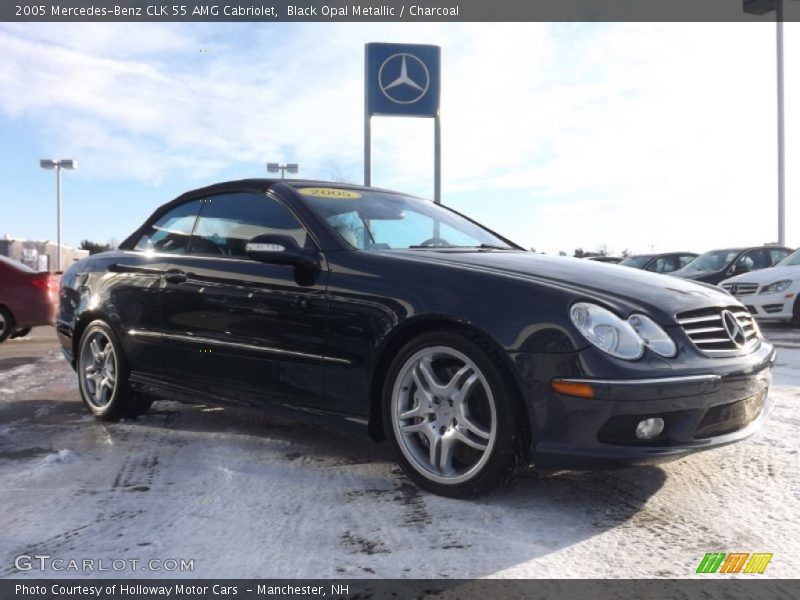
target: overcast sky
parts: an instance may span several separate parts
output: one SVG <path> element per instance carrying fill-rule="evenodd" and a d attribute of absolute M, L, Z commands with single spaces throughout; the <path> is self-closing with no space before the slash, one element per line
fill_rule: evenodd
<path fill-rule="evenodd" d="M 221 180 L 263 176 L 266 161 L 300 162 L 302 177 L 361 181 L 363 172 L 363 44 L 373 41 L 428 43 L 442 46 L 443 201 L 528 247 L 550 252 L 607 247 L 612 251 L 693 250 L 776 241 L 775 24 L 174 24 L 0 24 L 0 236 L 55 239 L 55 175 L 38 168 L 39 158 L 77 158 L 80 169 L 64 176 L 63 241 L 124 239 L 159 205 L 186 190 Z M 375 118 L 373 184 L 432 197 L 432 120 Z M 787 242 L 800 246 L 800 94 L 800 24 L 786 24 L 787 188 Z"/>

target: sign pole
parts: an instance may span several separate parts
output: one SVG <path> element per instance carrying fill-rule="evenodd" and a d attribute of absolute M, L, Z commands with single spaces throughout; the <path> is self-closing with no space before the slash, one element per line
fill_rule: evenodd
<path fill-rule="evenodd" d="M 778 146 L 778 241 L 779 245 L 785 245 L 785 154 L 784 131 L 784 77 L 783 54 L 783 0 L 777 0 L 776 23 L 777 67 L 777 92 Z"/>
<path fill-rule="evenodd" d="M 365 45 L 365 58 L 364 62 L 365 82 L 364 111 L 364 186 L 371 186 L 371 115 L 369 109 L 369 95 L 370 91 L 368 81 L 369 83 L 369 45 Z"/>
<path fill-rule="evenodd" d="M 441 127 L 439 114 L 438 111 L 434 119 L 434 202 L 441 205 Z"/>
<path fill-rule="evenodd" d="M 371 186 L 371 119 L 369 115 L 365 113 L 364 130 L 364 145 L 365 149 L 364 160 L 364 186 Z"/>

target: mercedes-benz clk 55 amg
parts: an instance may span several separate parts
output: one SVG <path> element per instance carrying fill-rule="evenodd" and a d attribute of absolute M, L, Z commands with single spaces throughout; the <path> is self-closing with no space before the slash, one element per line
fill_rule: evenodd
<path fill-rule="evenodd" d="M 292 409 L 294 413 L 358 428 L 378 440 L 387 440 L 406 474 L 419 485 L 438 494 L 461 496 L 489 490 L 533 465 L 544 467 L 659 462 L 746 438 L 762 424 L 770 409 L 768 394 L 775 353 L 743 306 L 724 291 L 666 276 L 576 259 L 535 255 L 451 209 L 400 193 L 328 183 L 258 179 L 224 183 L 186 193 L 158 210 L 116 250 L 95 255 L 72 265 L 63 276 L 57 327 L 64 353 L 77 371 L 82 401 L 99 420 L 144 414 L 154 397 L 262 409 Z"/>

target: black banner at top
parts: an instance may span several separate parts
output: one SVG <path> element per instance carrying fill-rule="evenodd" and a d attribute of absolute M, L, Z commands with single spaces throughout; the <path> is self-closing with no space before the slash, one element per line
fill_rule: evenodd
<path fill-rule="evenodd" d="M 492 22 L 558 21 L 599 22 L 762 22 L 775 21 L 780 12 L 784 21 L 800 21 L 800 0 L 416 0 L 246 0 L 200 1 L 178 0 L 1 0 L 0 5 L 0 21 L 49 22 L 105 21 L 112 22 L 206 21 L 317 22 Z"/>

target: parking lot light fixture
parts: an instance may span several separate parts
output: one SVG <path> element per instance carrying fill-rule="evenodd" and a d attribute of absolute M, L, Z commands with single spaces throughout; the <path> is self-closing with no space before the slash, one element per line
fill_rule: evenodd
<path fill-rule="evenodd" d="M 57 242 L 56 271 L 61 271 L 61 169 L 73 170 L 77 169 L 77 161 L 70 159 L 62 159 L 58 160 L 48 159 L 40 159 L 40 167 L 49 170 L 55 169 L 56 173 L 57 193 Z"/>
<path fill-rule="evenodd" d="M 285 179 L 285 173 L 296 174 L 299 170 L 299 163 L 289 163 L 282 165 L 278 163 L 274 163 L 270 162 L 272 163 L 267 163 L 267 171 L 270 173 L 274 173 L 281 172 L 281 179 Z"/>

